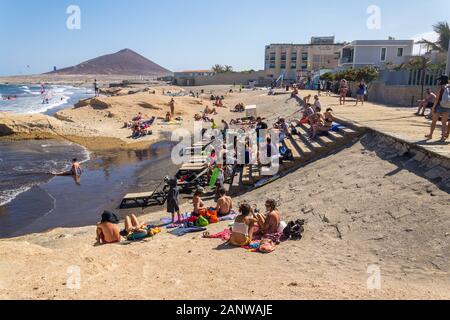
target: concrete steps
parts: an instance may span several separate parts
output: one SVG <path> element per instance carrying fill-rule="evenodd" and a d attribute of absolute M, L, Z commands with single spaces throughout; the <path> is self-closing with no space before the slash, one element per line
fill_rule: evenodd
<path fill-rule="evenodd" d="M 318 136 L 313 139 L 309 137 L 309 125 L 291 123 L 291 129 L 296 129 L 297 134 L 288 135 L 280 144 L 284 146 L 292 151 L 293 159 L 289 161 L 285 160 L 280 166 L 277 174 L 282 174 L 290 170 L 300 167 L 301 165 L 339 148 L 351 142 L 356 138 L 362 136 L 362 131 L 358 129 L 353 129 L 346 126 L 339 126 L 336 131 L 331 131 L 326 135 L 322 136 Z M 271 178 L 263 173 L 268 169 L 264 167 L 259 168 L 257 165 L 244 165 L 235 178 L 231 187 L 237 194 L 242 186 L 247 187 L 253 187 L 259 180 Z"/>

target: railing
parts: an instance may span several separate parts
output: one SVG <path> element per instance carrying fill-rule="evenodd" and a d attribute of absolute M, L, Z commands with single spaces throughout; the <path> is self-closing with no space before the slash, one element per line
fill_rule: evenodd
<path fill-rule="evenodd" d="M 416 86 L 424 84 L 426 86 L 433 86 L 437 85 L 438 78 L 445 73 L 445 69 L 438 69 L 440 70 L 435 70 L 431 71 L 427 70 L 426 71 L 420 70 L 411 70 L 410 73 L 409 78 L 408 85 L 412 86 Z"/>
<path fill-rule="evenodd" d="M 423 85 L 426 86 L 433 86 L 437 85 L 437 79 L 444 73 L 444 69 L 430 71 L 430 70 L 425 71 L 421 70 L 401 70 L 397 71 L 389 70 L 380 70 L 380 81 L 382 81 L 387 85 L 419 86 Z"/>
<path fill-rule="evenodd" d="M 349 56 L 347 57 L 342 57 L 341 59 L 341 63 L 353 63 L 353 57 Z"/>

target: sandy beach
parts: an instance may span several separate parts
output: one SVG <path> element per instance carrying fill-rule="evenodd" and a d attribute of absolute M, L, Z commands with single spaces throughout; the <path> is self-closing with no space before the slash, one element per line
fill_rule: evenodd
<path fill-rule="evenodd" d="M 202 239 L 201 234 L 190 234 L 177 238 L 165 230 L 151 239 L 126 245 L 95 246 L 95 227 L 61 229 L 0 241 L 0 299 L 400 299 L 450 299 L 449 265 L 450 195 L 446 183 L 437 183 L 425 175 L 429 169 L 420 162 L 398 154 L 391 146 L 384 145 L 374 133 L 368 133 L 359 141 L 347 146 L 344 150 L 320 159 L 263 188 L 245 193 L 234 199 L 236 204 L 245 201 L 256 204 L 261 208 L 265 199 L 273 198 L 279 202 L 283 220 L 306 219 L 305 233 L 302 240 L 282 243 L 273 253 L 265 255 L 227 247 L 219 240 Z M 76 142 L 94 150 L 121 148 L 137 148 L 135 142 L 128 138 L 130 131 L 122 128 L 123 124 L 140 111 L 145 117 L 162 116 L 167 112 L 170 98 L 160 94 L 160 87 L 155 95 L 146 92 L 98 99 L 107 108 L 98 108 L 98 101 L 79 107 L 58 112 L 57 119 L 45 116 L 6 116 L 0 120 L 0 128 L 13 128 L 14 134 L 4 139 L 56 137 Z M 198 98 L 176 97 L 177 115 L 184 119 L 183 127 L 192 127 L 193 115 L 211 105 L 209 93 L 224 95 L 226 108 L 218 109 L 217 121 L 237 117 L 228 110 L 239 102 L 258 105 L 258 111 L 271 122 L 281 116 L 289 118 L 298 117 L 299 104 L 288 95 L 268 96 L 264 90 L 228 93 L 230 85 L 198 88 L 183 88 L 186 92 L 205 90 L 205 95 Z M 415 110 L 368 104 L 363 107 L 339 106 L 335 97 L 322 97 L 322 106 L 332 106 L 337 116 L 419 144 L 427 130 L 428 120 L 412 116 Z M 138 142 L 147 145 L 170 136 L 171 128 L 156 125 L 153 136 Z M 369 290 L 367 285 L 371 265 L 381 270 L 381 290 Z M 68 270 L 74 266 L 81 270 L 81 288 L 73 290 L 68 287 Z M 140 216 L 143 221 L 156 222 L 168 215 L 162 210 Z M 449 151 L 450 145 L 423 144 L 423 146 L 443 156 Z M 210 226 L 210 233 L 220 232 L 229 226 L 224 222 Z M 185 203 L 181 211 L 191 211 L 191 203 Z M 301 96 L 314 92 L 300 91 Z"/>

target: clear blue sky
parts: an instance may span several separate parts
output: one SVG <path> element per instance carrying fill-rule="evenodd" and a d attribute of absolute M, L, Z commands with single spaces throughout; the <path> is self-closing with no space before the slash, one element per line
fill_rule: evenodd
<path fill-rule="evenodd" d="M 338 41 L 348 41 L 362 39 L 386 39 L 389 35 L 401 39 L 410 39 L 419 34 L 432 31 L 432 25 L 439 21 L 450 21 L 450 0 L 354 0 L 340 1 L 330 0 L 314 1 L 292 0 L 147 0 L 38 0 L 0 0 L 0 75 L 6 75 L 47 72 L 54 66 L 60 68 L 77 64 L 85 60 L 126 48 L 132 49 L 170 70 L 177 71 L 185 69 L 209 68 L 216 63 L 232 65 L 236 70 L 264 68 L 264 45 L 271 43 L 308 43 L 311 36 L 335 35 Z M 70 31 L 66 27 L 66 8 L 73 3 L 81 8 L 81 30 Z M 381 9 L 381 30 L 369 30 L 366 26 L 368 5 L 377 4 Z"/>

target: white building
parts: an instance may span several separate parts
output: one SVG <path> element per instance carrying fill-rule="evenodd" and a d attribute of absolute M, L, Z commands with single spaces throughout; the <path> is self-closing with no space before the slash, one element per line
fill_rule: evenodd
<path fill-rule="evenodd" d="M 352 42 L 348 45 L 344 46 L 341 50 L 339 63 L 339 67 L 344 68 L 355 68 L 367 66 L 383 67 L 386 63 L 399 64 L 406 62 L 413 54 L 414 40 L 358 40 Z"/>

